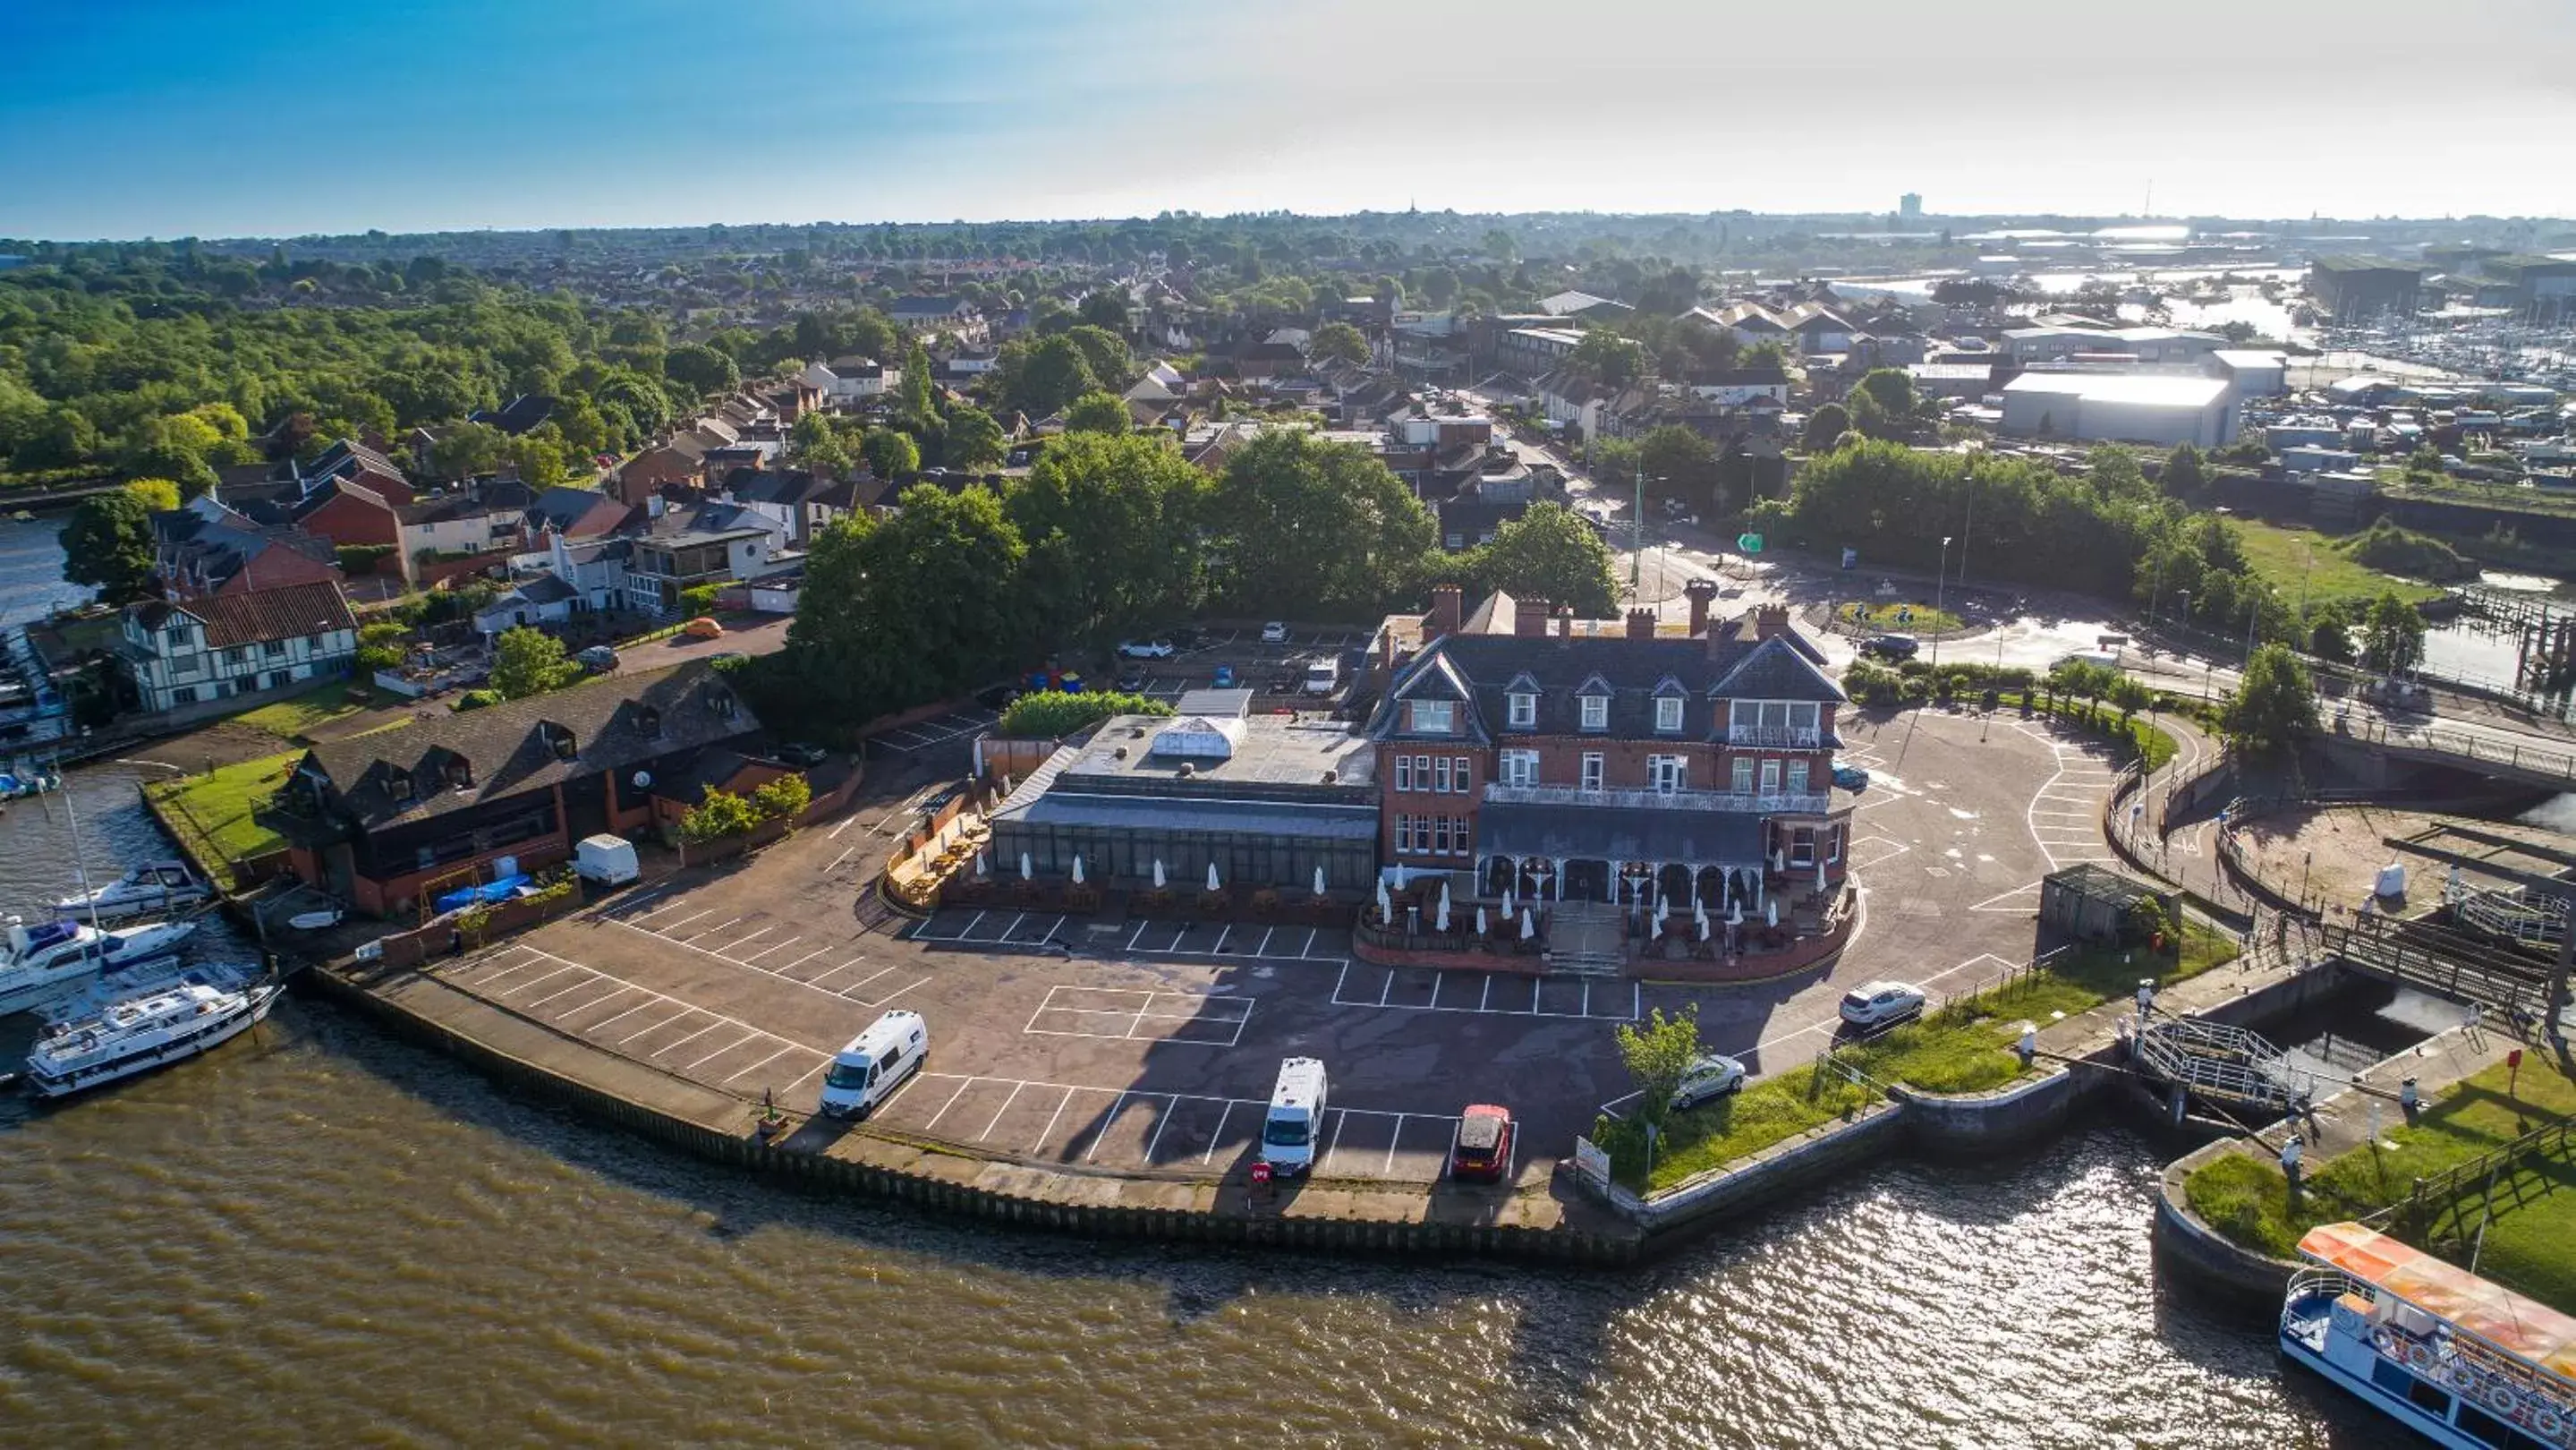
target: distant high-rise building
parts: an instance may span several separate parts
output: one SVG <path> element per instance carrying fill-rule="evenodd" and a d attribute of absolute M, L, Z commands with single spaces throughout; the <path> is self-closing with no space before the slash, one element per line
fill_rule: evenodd
<path fill-rule="evenodd" d="M 1921 196 L 1916 193 L 1904 193 L 1900 199 L 1900 216 L 1906 220 L 1917 220 L 1922 216 Z"/>

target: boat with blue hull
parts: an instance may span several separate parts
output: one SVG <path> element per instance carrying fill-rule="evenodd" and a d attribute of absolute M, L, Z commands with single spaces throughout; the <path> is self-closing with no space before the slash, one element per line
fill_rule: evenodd
<path fill-rule="evenodd" d="M 2278 1340 L 2284 1358 L 2312 1370 L 2436 1444 L 2458 1450 L 2576 1450 L 2576 1320 L 2359 1223 L 2317 1226 L 2302 1239 L 2298 1251 L 2312 1266 L 2294 1275 L 2282 1311 Z"/>

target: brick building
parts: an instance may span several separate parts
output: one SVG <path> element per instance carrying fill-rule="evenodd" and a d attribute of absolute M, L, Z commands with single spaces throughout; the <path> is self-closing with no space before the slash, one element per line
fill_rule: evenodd
<path fill-rule="evenodd" d="M 1653 611 L 1633 610 L 1623 625 L 1579 630 L 1569 611 L 1495 594 L 1467 620 L 1456 587 L 1438 588 L 1415 655 L 1397 667 L 1365 733 L 1376 749 L 1383 863 L 1453 875 L 1472 897 L 1657 903 L 1760 906 L 1766 891 L 1841 880 L 1853 800 L 1830 786 L 1836 710 L 1847 698 L 1825 671 L 1824 655 L 1775 607 L 1735 620 L 1713 618 L 1714 583 L 1693 585 L 1688 636 L 1658 634 Z"/>

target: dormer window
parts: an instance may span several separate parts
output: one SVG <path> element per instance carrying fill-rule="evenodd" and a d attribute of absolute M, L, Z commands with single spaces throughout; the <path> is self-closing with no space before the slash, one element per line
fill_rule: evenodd
<path fill-rule="evenodd" d="M 1599 731 L 1608 729 L 1609 696 L 1601 694 L 1587 694 L 1580 697 L 1580 718 L 1581 728 L 1587 731 Z"/>
<path fill-rule="evenodd" d="M 1454 701 L 1410 701 L 1411 715 L 1410 729 L 1415 733 L 1448 734 L 1454 731 Z"/>
<path fill-rule="evenodd" d="M 1508 721 L 1511 728 L 1520 729 L 1530 729 L 1536 726 L 1538 697 L 1535 693 L 1515 691 L 1508 694 Z"/>
<path fill-rule="evenodd" d="M 1663 697 L 1655 700 L 1655 727 L 1659 732 L 1672 733 L 1683 729 L 1684 701 L 1676 697 Z"/>

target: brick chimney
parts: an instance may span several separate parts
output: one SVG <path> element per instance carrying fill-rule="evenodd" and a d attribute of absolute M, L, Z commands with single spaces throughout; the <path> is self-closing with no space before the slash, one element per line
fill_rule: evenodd
<path fill-rule="evenodd" d="M 1554 615 L 1556 636 L 1560 638 L 1571 638 L 1574 613 L 1570 605 L 1557 605 Z"/>
<path fill-rule="evenodd" d="M 1533 637 L 1546 635 L 1550 610 L 1550 603 L 1543 599 L 1519 599 L 1515 601 L 1514 635 Z"/>
<path fill-rule="evenodd" d="M 1630 639 L 1652 639 L 1655 634 L 1657 619 L 1656 611 L 1649 608 L 1632 608 L 1626 614 L 1626 637 Z"/>
<path fill-rule="evenodd" d="M 1689 602 L 1689 635 L 1695 639 L 1707 634 L 1712 609 L 1719 592 L 1718 581 L 1707 579 L 1693 579 L 1686 584 L 1686 592 Z"/>
<path fill-rule="evenodd" d="M 1790 626 L 1790 610 L 1784 605 L 1758 607 L 1755 613 L 1755 639 L 1768 640 L 1788 633 Z"/>
<path fill-rule="evenodd" d="M 1426 643 L 1444 636 L 1457 633 L 1461 627 L 1462 609 L 1462 592 L 1460 586 L 1453 584 L 1441 584 L 1434 587 L 1432 594 L 1432 607 L 1424 632 L 1424 639 Z"/>

